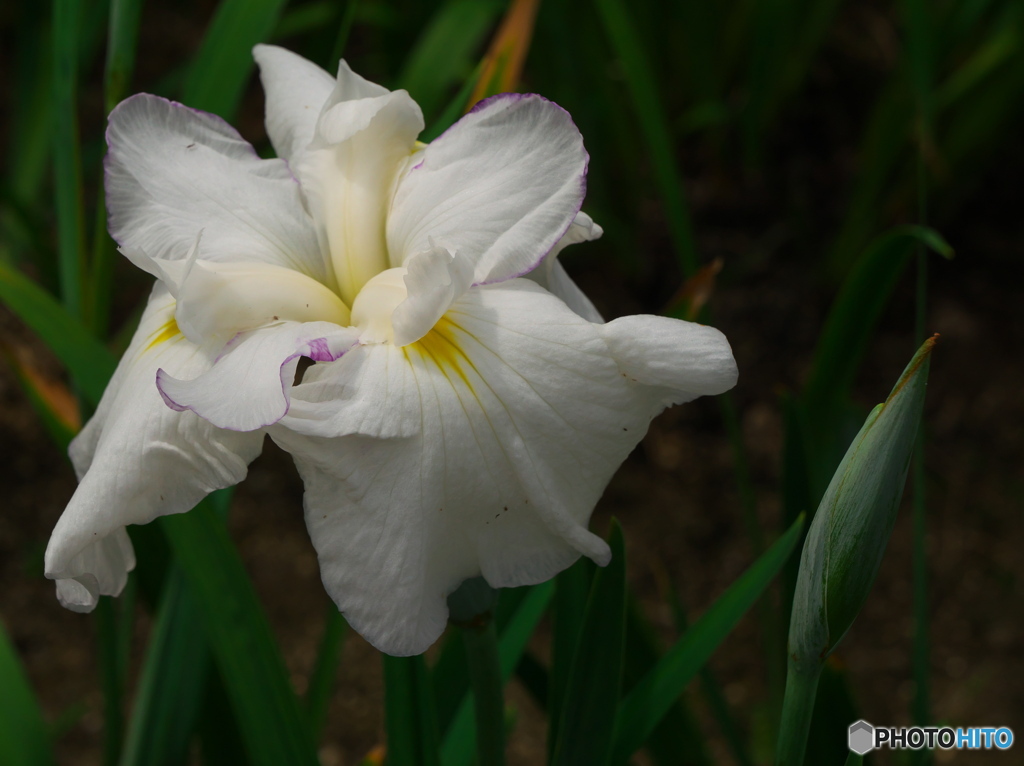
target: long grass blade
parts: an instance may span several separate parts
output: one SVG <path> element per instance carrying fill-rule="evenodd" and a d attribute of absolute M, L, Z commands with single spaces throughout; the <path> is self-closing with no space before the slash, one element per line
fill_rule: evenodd
<path fill-rule="evenodd" d="M 422 656 L 398 657 L 382 655 L 385 685 L 385 712 L 387 739 L 387 764 L 394 766 L 438 766 L 438 736 L 429 676 Z"/>
<path fill-rule="evenodd" d="M 459 90 L 440 114 L 421 135 L 420 139 L 428 144 L 439 136 L 460 118 L 464 112 L 467 105 L 472 106 L 470 102 L 473 90 L 483 68 L 483 63 L 477 65 L 470 77 L 465 81 Z"/>
<path fill-rule="evenodd" d="M 309 683 L 305 701 L 306 710 L 315 741 L 319 740 L 325 724 L 331 698 L 333 694 L 336 676 L 342 649 L 347 634 L 348 624 L 333 602 L 328 605 L 326 622 L 323 635 Z"/>
<path fill-rule="evenodd" d="M 13 248 L 0 251 L 0 261 L 12 263 L 24 260 L 27 253 L 41 271 L 48 274 L 53 266 L 48 245 L 39 234 L 47 228 L 33 220 L 34 213 L 47 176 L 52 147 L 52 115 L 55 102 L 52 86 L 53 52 L 49 9 L 44 5 L 24 3 L 18 5 L 17 65 L 14 73 L 14 89 L 9 122 L 10 145 L 7 149 L 7 175 L 2 183 L 4 202 L 0 215 L 4 235 Z"/>
<path fill-rule="evenodd" d="M 111 0 L 108 25 L 107 54 L 104 77 L 104 97 L 107 114 L 127 95 L 133 70 L 141 9 L 141 0 Z M 101 338 L 106 335 L 109 316 L 113 273 L 114 245 L 106 230 L 106 207 L 102 177 L 97 194 L 92 251 L 84 299 L 86 316 L 90 329 Z"/>
<path fill-rule="evenodd" d="M 621 526 L 613 520 L 609 538 L 612 555 L 611 563 L 595 576 L 586 605 L 580 641 L 572 663 L 561 711 L 561 724 L 558 731 L 559 740 L 555 747 L 554 766 L 597 766 L 607 763 L 621 689 L 624 659 L 626 611 L 625 549 Z"/>
<path fill-rule="evenodd" d="M 700 724 L 686 696 L 679 694 L 647 738 L 644 744 L 644 750 L 656 766 L 713 766 Z M 664 649 L 653 626 L 645 617 L 635 598 L 628 598 L 627 610 L 626 641 L 624 677 L 624 688 L 627 692 L 648 675 L 663 656 Z"/>
<path fill-rule="evenodd" d="M 699 671 L 701 689 L 709 709 L 726 741 L 733 758 L 739 766 L 753 766 L 753 761 L 749 754 L 738 725 L 731 711 L 720 684 L 711 668 L 706 666 Z M 674 587 L 671 591 L 671 602 L 674 620 L 677 630 L 684 634 L 690 627 L 686 609 Z"/>
<path fill-rule="evenodd" d="M 80 0 L 53 0 L 53 50 L 54 62 L 52 87 L 53 101 L 53 149 L 55 180 L 55 195 L 59 249 L 59 272 L 62 301 L 72 316 L 80 316 L 82 312 L 82 279 L 84 267 L 86 242 L 77 110 L 77 77 L 80 29 L 82 18 Z"/>
<path fill-rule="evenodd" d="M 487 0 L 449 0 L 438 9 L 430 23 L 423 32 L 406 61 L 398 80 L 399 87 L 405 88 L 420 106 L 429 122 L 443 105 L 447 95 L 454 86 L 464 82 L 475 66 L 475 58 L 484 39 L 501 9 L 501 4 Z"/>
<path fill-rule="evenodd" d="M 251 51 L 254 45 L 268 38 L 275 28 L 286 0 L 222 0 L 191 66 L 185 82 L 182 100 L 191 107 L 213 112 L 227 119 L 232 117 L 241 99 L 244 88 L 254 67 Z"/>
<path fill-rule="evenodd" d="M 547 608 L 554 593 L 554 585 L 551 580 L 530 589 L 499 639 L 499 656 L 503 681 L 507 682 L 524 652 L 529 639 Z M 462 701 L 449 729 L 444 734 L 441 747 L 441 763 L 445 766 L 470 766 L 475 750 L 475 737 L 472 702 L 467 695 Z"/>
<path fill-rule="evenodd" d="M 911 703 L 911 719 L 917 727 L 930 724 L 930 658 L 927 555 L 927 505 L 925 481 L 925 430 L 922 422 L 918 428 L 913 454 L 912 487 L 912 559 L 911 563 L 913 616 L 912 671 L 914 682 L 914 696 Z M 903 0 L 908 30 L 907 53 L 911 75 L 911 85 L 917 108 L 917 217 L 919 225 L 926 225 L 928 187 L 927 156 L 933 149 L 933 42 L 930 16 L 922 0 Z M 928 268 L 927 254 L 923 245 L 919 243 L 915 252 L 917 269 L 915 304 L 915 344 L 920 345 L 925 340 L 927 313 Z M 922 749 L 911 754 L 912 762 L 918 766 L 930 763 L 932 759 L 930 751 Z"/>
<path fill-rule="evenodd" d="M 482 69 L 467 107 L 489 96 L 499 93 L 516 91 L 533 35 L 539 0 L 512 0 L 501 24 L 482 62 Z"/>
<path fill-rule="evenodd" d="M 952 257 L 953 250 L 937 231 L 921 226 L 908 226 L 894 229 L 875 240 L 863 253 L 832 306 L 821 333 L 812 368 L 804 392 L 804 399 L 812 409 L 831 398 L 843 400 L 847 398 L 870 338 L 900 276 L 908 263 L 915 246 L 919 244 L 947 258 Z"/>
<path fill-rule="evenodd" d="M 193 734 L 200 710 L 211 658 L 205 634 L 197 625 L 201 622 L 198 606 L 180 569 L 175 568 L 169 573 L 150 641 L 147 646 L 132 715 L 120 766 L 176 766 L 187 762 Z"/>
<path fill-rule="evenodd" d="M 642 680 L 632 689 L 621 703 L 612 750 L 612 763 L 625 763 L 641 746 L 673 702 L 743 615 L 757 600 L 792 553 L 799 538 L 803 523 L 802 517 L 736 581 L 725 592 Z"/>
<path fill-rule="evenodd" d="M 34 410 L 39 417 L 54 443 L 64 450 L 81 427 L 81 416 L 78 400 L 62 382 L 50 379 L 35 367 L 30 359 L 13 340 L 1 339 L 0 344 L 0 355 L 8 362 Z"/>
<path fill-rule="evenodd" d="M 123 704 L 124 700 L 124 664 L 120 655 L 121 643 L 118 616 L 112 598 L 102 597 L 93 614 L 93 619 L 96 626 L 96 642 L 101 686 L 103 694 L 104 726 L 103 763 L 109 766 L 115 766 L 120 759 L 124 726 Z"/>
<path fill-rule="evenodd" d="M 83 396 L 93 406 L 97 405 L 116 366 L 116 360 L 96 338 L 46 291 L 15 268 L 0 262 L 0 299 L 45 342 L 69 371 Z"/>
<path fill-rule="evenodd" d="M 815 508 L 849 443 L 859 428 L 863 414 L 851 409 L 848 402 L 856 375 L 871 338 L 896 285 L 914 253 L 915 246 L 926 247 L 946 257 L 952 257 L 953 250 L 938 233 L 926 227 L 909 226 L 893 229 L 872 242 L 855 264 L 833 304 L 821 333 L 810 373 L 794 422 L 802 428 L 800 437 L 804 450 L 809 496 Z"/>
<path fill-rule="evenodd" d="M 348 0 L 341 15 L 339 26 L 326 68 L 328 72 L 335 73 L 347 46 L 349 36 L 356 17 L 358 6 L 357 0 Z"/>
<path fill-rule="evenodd" d="M 289 683 L 286 669 L 268 623 L 237 552 L 209 499 L 189 513 L 161 518 L 161 523 L 196 602 L 245 743 L 250 762 L 262 766 L 278 766 L 283 763 L 314 766 L 318 761 L 310 739 L 308 726 Z"/>
<path fill-rule="evenodd" d="M 127 95 L 134 67 L 142 0 L 111 0 L 109 18 L 105 72 L 105 102 L 107 113 Z"/>
<path fill-rule="evenodd" d="M 553 758 L 555 746 L 558 740 L 561 717 L 568 679 L 581 634 L 587 597 L 590 587 L 594 566 L 589 560 L 584 557 L 555 578 L 555 588 L 553 600 L 552 647 L 551 667 L 548 694 L 548 716 L 549 720 L 548 737 L 549 761 Z"/>
<path fill-rule="evenodd" d="M 50 766 L 55 762 L 42 712 L 26 677 L 17 654 L 0 621 L 0 763 L 11 766 Z"/>
<path fill-rule="evenodd" d="M 685 276 L 690 276 L 697 272 L 698 259 L 690 221 L 689 211 L 677 169 L 672 137 L 667 116 L 656 89 L 657 80 L 645 53 L 643 43 L 622 0 L 597 0 L 596 5 L 607 35 L 618 58 L 622 63 L 643 136 L 650 154 L 656 181 L 664 203 L 671 236 L 682 271 Z"/>

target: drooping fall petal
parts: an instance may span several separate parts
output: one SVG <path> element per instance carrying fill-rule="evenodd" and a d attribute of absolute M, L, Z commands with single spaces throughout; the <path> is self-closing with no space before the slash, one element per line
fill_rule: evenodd
<path fill-rule="evenodd" d="M 482 575 L 495 587 L 517 586 L 547 580 L 583 553 L 604 564 L 609 554 L 605 543 L 586 529 L 590 514 L 609 479 L 671 397 L 682 400 L 727 389 L 735 380 L 735 366 L 723 335 L 714 330 L 675 321 L 679 341 L 701 340 L 703 350 L 691 355 L 662 353 L 670 328 L 657 327 L 650 339 L 639 333 L 627 349 L 623 338 L 635 325 L 589 323 L 532 282 L 517 280 L 466 292 L 423 339 L 402 348 L 386 343 L 357 346 L 336 362 L 317 367 L 317 378 L 293 389 L 293 411 L 269 431 L 275 440 L 293 454 L 306 485 L 306 521 L 320 558 L 324 584 L 355 629 L 382 650 L 396 655 L 422 652 L 437 638 L 447 621 L 445 598 L 465 578 Z M 657 359 L 648 365 L 639 361 L 646 349 Z M 707 367 L 697 374 L 687 367 L 696 363 Z"/>
<path fill-rule="evenodd" d="M 135 561 L 124 528 L 127 524 L 143 524 L 163 515 L 188 511 L 211 491 L 236 484 L 246 475 L 248 463 L 260 453 L 263 435 L 223 431 L 190 412 L 178 413 L 165 406 L 154 384 L 157 368 L 164 367 L 184 376 L 197 375 L 211 367 L 210 353 L 187 340 L 178 330 L 173 319 L 174 300 L 162 285 L 156 287 L 139 327 L 92 420 L 71 445 L 70 453 L 81 482 L 56 526 L 47 548 L 44 565 L 47 577 L 57 580 L 58 596 L 68 607 L 85 612 L 95 607 L 99 595 L 117 595 Z"/>

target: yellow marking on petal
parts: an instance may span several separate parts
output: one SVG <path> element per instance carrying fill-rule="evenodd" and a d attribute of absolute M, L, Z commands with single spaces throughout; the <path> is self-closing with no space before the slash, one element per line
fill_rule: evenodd
<path fill-rule="evenodd" d="M 175 318 L 173 315 L 161 328 L 152 335 L 150 341 L 145 348 L 144 352 L 150 350 L 156 346 L 181 334 L 181 331 L 178 326 Z"/>
<path fill-rule="evenodd" d="M 418 341 L 401 348 L 408 358 L 410 350 L 415 350 L 424 358 L 429 357 L 440 370 L 451 380 L 450 372 L 462 380 L 470 391 L 474 389 L 466 372 L 467 368 L 474 367 L 459 344 L 455 332 L 459 328 L 446 317 L 442 317 L 429 332 Z"/>

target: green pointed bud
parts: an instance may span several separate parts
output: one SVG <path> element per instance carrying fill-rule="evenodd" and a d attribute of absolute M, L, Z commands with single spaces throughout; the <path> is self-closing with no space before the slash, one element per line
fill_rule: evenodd
<path fill-rule="evenodd" d="M 877 574 L 901 500 L 924 401 L 933 337 L 922 344 L 885 402 L 875 407 L 845 454 L 817 510 L 804 545 L 794 597 L 789 636 L 790 661 L 798 672 L 812 673 L 836 647 L 853 622 L 866 599 Z"/>

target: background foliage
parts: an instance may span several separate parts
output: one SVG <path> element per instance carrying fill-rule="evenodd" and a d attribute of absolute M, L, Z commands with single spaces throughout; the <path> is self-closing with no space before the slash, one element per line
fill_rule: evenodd
<path fill-rule="evenodd" d="M 341 53 L 368 79 L 411 90 L 435 136 L 477 95 L 509 88 L 539 92 L 570 110 L 592 155 L 585 209 L 606 228 L 604 240 L 566 251 L 566 265 L 607 317 L 642 311 L 699 318 L 722 328 L 734 344 L 742 379 L 735 394 L 664 415 L 612 486 L 596 517 L 600 529 L 612 512 L 622 520 L 629 555 L 620 616 L 587 607 L 589 588 L 616 589 L 583 563 L 550 585 L 504 595 L 496 613 L 503 675 L 517 677 L 510 734 L 512 759 L 567 761 L 566 748 L 612 704 L 581 711 L 563 702 L 619 691 L 573 669 L 573 656 L 610 669 L 607 644 L 582 641 L 607 620 L 622 627 L 620 728 L 609 747 L 620 763 L 641 744 L 655 763 L 770 763 L 780 716 L 789 607 L 799 556 L 790 556 L 775 587 L 758 602 L 775 569 L 747 569 L 804 512 L 812 513 L 870 404 L 883 398 L 926 332 L 942 331 L 929 398 L 927 459 L 914 462 L 911 496 L 866 613 L 823 676 L 807 762 L 840 764 L 846 756 L 842 731 L 857 715 L 885 723 L 1023 724 L 1022 678 L 1004 663 L 1022 648 L 1018 621 L 1021 482 L 1020 322 L 1016 314 L 1022 239 L 1016 199 L 1024 86 L 1024 9 L 1014 0 L 867 2 L 756 0 L 652 2 L 545 0 L 538 4 L 475 0 L 360 2 L 57 0 L 9 4 L 1 11 L 4 169 L 0 203 L 0 277 L 4 468 L 9 507 L 0 513 L 0 611 L 7 633 L 0 643 L 0 713 L 0 763 L 135 763 L 287 761 L 357 762 L 386 741 L 394 763 L 470 763 L 474 737 L 461 644 L 448 640 L 426 660 L 385 661 L 386 706 L 367 649 L 326 606 L 302 536 L 296 478 L 273 452 L 241 489 L 226 532 L 227 496 L 216 497 L 196 512 L 136 531 L 141 567 L 122 599 L 104 600 L 93 621 L 61 612 L 40 572 L 45 538 L 74 485 L 69 465 L 37 433 L 64 445 L 95 403 L 134 326 L 148 279 L 120 260 L 105 234 L 100 165 L 105 112 L 131 91 L 147 90 L 226 116 L 264 153 L 269 153 L 249 49 L 258 40 L 282 43 L 330 69 Z M 623 736 L 635 695 L 668 677 L 661 726 Z M 709 638 L 706 618 L 689 630 L 686 603 L 703 619 L 732 603 L 736 614 Z M 709 666 L 702 664 L 749 606 L 752 611 Z M 440 761 L 423 756 L 433 736 Z"/>

